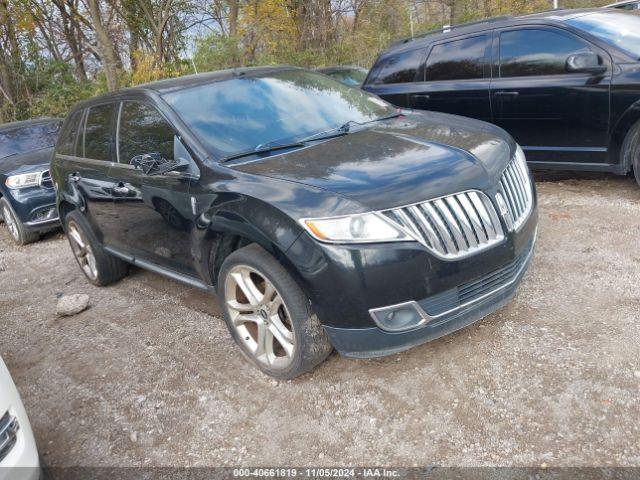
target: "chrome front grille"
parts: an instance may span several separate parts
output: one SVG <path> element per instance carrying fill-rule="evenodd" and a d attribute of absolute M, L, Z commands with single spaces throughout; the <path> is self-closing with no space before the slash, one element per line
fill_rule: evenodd
<path fill-rule="evenodd" d="M 53 188 L 53 182 L 49 170 L 45 170 L 45 171 L 41 173 L 39 183 L 41 187 L 46 188 Z"/>
<path fill-rule="evenodd" d="M 499 207 L 502 211 L 505 221 L 509 230 L 517 230 L 527 218 L 532 208 L 533 202 L 533 193 L 528 169 L 524 155 L 520 149 L 515 157 L 506 168 L 501 177 L 498 188 L 499 194 L 495 197 Z"/>
<path fill-rule="evenodd" d="M 443 197 L 412 205 L 381 212 L 436 255 L 448 259 L 457 259 L 488 248 L 500 242 L 504 237 L 502 226 L 491 201 L 483 192 L 473 190 Z"/>
<path fill-rule="evenodd" d="M 18 420 L 7 412 L 0 418 L 0 462 L 7 456 L 17 441 L 17 433 L 19 429 Z"/>

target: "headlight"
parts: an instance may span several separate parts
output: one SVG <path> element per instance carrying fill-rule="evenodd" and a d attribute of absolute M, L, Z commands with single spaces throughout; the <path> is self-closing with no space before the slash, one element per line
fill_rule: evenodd
<path fill-rule="evenodd" d="M 379 214 L 373 213 L 368 213 L 341 217 L 308 219 L 302 219 L 301 223 L 310 234 L 316 239 L 324 242 L 343 243 L 363 243 L 397 241 L 409 241 L 414 240 L 397 228 Z"/>
<path fill-rule="evenodd" d="M 6 186 L 12 189 L 18 189 L 36 186 L 38 186 L 40 181 L 40 177 L 43 172 L 33 172 L 29 173 L 8 176 L 5 182 Z"/>

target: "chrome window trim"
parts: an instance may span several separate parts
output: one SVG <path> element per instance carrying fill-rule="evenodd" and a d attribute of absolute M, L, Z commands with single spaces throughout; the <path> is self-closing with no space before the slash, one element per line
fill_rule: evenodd
<path fill-rule="evenodd" d="M 116 163 L 120 164 L 120 147 L 119 149 L 120 143 L 120 132 L 121 116 L 124 102 L 122 100 L 118 105 L 118 109 L 116 123 L 115 141 L 116 157 Z"/>

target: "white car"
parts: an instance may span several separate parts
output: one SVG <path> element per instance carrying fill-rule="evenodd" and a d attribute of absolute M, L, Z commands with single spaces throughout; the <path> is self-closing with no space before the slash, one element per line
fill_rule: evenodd
<path fill-rule="evenodd" d="M 38 480 L 41 473 L 39 462 L 39 458 L 33 433 L 20 397 L 7 368 L 0 357 L 0 480 Z"/>

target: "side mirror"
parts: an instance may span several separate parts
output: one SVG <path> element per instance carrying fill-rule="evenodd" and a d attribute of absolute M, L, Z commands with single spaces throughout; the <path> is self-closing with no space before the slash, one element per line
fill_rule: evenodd
<path fill-rule="evenodd" d="M 585 52 L 570 55 L 566 61 L 565 68 L 568 73 L 588 73 L 596 75 L 606 72 L 607 68 L 603 63 L 602 58 L 594 52 Z"/>
<path fill-rule="evenodd" d="M 154 175 L 159 175 L 176 169 L 178 162 L 163 157 L 161 153 L 157 152 L 152 153 L 148 153 L 134 156 L 129 163 L 136 168 L 141 169 L 145 175 L 153 176 Z"/>

